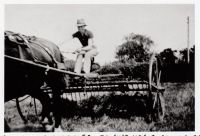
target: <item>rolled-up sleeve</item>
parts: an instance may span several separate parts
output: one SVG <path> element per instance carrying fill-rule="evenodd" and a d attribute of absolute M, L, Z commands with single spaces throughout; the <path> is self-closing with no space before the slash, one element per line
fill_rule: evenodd
<path fill-rule="evenodd" d="M 77 31 L 76 33 L 72 34 L 72 38 L 78 38 Z"/>

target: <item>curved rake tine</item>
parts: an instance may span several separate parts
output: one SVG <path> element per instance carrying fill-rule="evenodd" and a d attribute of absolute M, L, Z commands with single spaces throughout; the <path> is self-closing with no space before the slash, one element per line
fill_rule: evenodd
<path fill-rule="evenodd" d="M 79 91 L 79 101 L 81 101 L 81 95 Z"/>
<path fill-rule="evenodd" d="M 89 99 L 89 94 L 86 90 L 86 99 Z"/>
<path fill-rule="evenodd" d="M 71 99 L 73 102 L 73 94 L 71 92 Z"/>
<path fill-rule="evenodd" d="M 91 92 L 91 96 L 95 96 L 93 95 L 93 92 Z M 93 88 L 93 87 L 92 87 Z M 92 89 L 93 90 L 93 89 Z"/>
<path fill-rule="evenodd" d="M 74 93 L 75 97 L 75 101 L 77 101 L 77 97 L 76 92 Z"/>

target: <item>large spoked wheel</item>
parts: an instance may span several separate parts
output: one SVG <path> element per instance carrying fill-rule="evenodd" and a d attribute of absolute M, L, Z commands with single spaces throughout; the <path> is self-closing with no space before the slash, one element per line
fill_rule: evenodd
<path fill-rule="evenodd" d="M 161 80 L 161 65 L 157 57 L 156 57 L 154 53 L 150 59 L 149 70 L 149 84 L 150 94 L 152 101 L 152 114 L 151 112 L 152 118 L 156 121 L 162 121 L 164 117 L 165 113 L 165 108 L 164 93 L 164 89 L 161 85 L 160 78 Z"/>
<path fill-rule="evenodd" d="M 25 123 L 29 122 L 28 121 L 32 122 L 36 122 L 41 120 L 41 116 L 43 108 L 41 103 L 38 99 L 34 98 L 29 95 L 26 95 L 26 96 L 18 98 L 16 98 L 16 106 L 19 114 L 21 118 L 24 122 Z"/>

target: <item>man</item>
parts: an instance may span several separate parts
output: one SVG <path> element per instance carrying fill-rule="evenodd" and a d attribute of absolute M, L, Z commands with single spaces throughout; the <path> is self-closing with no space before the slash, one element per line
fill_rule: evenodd
<path fill-rule="evenodd" d="M 98 53 L 96 46 L 94 44 L 94 37 L 92 32 L 84 28 L 87 26 L 84 20 L 85 19 L 78 19 L 77 21 L 77 25 L 78 31 L 71 36 L 74 38 L 78 38 L 80 42 L 82 45 L 82 47 L 76 50 L 74 53 L 78 53 L 76 60 L 74 72 L 78 73 L 79 74 L 81 73 L 83 57 L 84 59 L 83 70 L 86 74 L 90 73 L 91 62 L 91 58 L 97 55 Z"/>

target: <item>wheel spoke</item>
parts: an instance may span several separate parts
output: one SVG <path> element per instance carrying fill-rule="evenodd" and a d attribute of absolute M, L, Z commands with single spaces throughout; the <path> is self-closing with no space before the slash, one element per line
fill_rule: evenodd
<path fill-rule="evenodd" d="M 34 97 L 34 104 L 36 116 L 38 116 L 37 110 L 36 99 Z"/>

